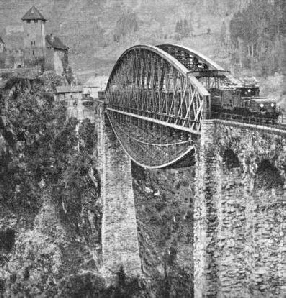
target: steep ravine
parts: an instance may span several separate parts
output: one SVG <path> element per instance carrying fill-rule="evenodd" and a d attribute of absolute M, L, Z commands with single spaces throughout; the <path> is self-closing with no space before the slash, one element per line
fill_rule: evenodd
<path fill-rule="evenodd" d="M 194 167 L 171 170 L 145 170 L 133 164 L 132 166 L 133 182 L 139 235 L 140 253 L 144 275 L 147 281 L 158 283 L 168 281 L 172 293 L 176 293 L 182 297 L 191 297 L 192 289 L 192 282 L 193 266 L 192 262 L 193 224 L 192 219 L 195 182 L 195 171 Z"/>
<path fill-rule="evenodd" d="M 8 237 L 10 232 L 10 243 L 6 242 L 1 246 L 0 297 L 13 297 L 13 295 L 24 295 L 34 297 L 41 294 L 45 297 L 90 297 L 88 296 L 76 296 L 100 287 L 100 252 L 98 244 L 99 226 L 94 215 L 93 200 L 90 196 L 82 203 L 82 210 L 77 220 L 78 231 L 73 228 L 73 219 L 66 221 L 50 197 L 46 195 L 43 205 L 38 214 L 34 216 L 27 214 L 20 215 L 16 213 L 2 213 L 0 225 L 2 243 Z M 143 278 L 158 298 L 165 296 L 159 291 L 166 288 L 166 281 L 173 293 L 179 294 L 183 297 L 188 297 L 192 291 L 192 205 L 194 193 L 194 168 L 171 170 L 159 170 L 153 171 L 145 170 L 132 164 L 133 182 L 138 225 L 140 249 L 140 255 L 142 262 Z"/>

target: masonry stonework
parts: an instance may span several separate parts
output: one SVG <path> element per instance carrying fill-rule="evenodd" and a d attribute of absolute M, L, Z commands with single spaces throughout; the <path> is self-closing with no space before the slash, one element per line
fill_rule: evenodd
<path fill-rule="evenodd" d="M 193 255 L 194 269 L 194 297 L 232 297 L 241 298 L 286 297 L 286 132 L 278 129 L 239 123 L 216 120 L 207 120 L 202 123 L 201 140 L 197 143 L 196 168 L 194 211 Z M 136 215 L 131 179 L 131 164 L 130 159 L 123 150 L 104 114 L 104 102 L 98 105 L 98 117 L 97 121 L 99 146 L 98 151 L 98 168 L 101 174 L 103 214 L 102 232 L 103 264 L 105 276 L 114 275 L 122 264 L 128 275 L 141 274 L 141 263 L 139 255 Z"/>
<path fill-rule="evenodd" d="M 201 144 L 197 151 L 197 192 L 194 209 L 194 264 L 195 268 L 194 277 L 195 297 L 284 297 L 286 293 L 286 166 L 286 132 L 273 128 L 212 120 L 207 120 L 202 125 Z"/>
<path fill-rule="evenodd" d="M 112 281 L 114 277 L 119 270 L 122 265 L 126 274 L 129 276 L 141 275 L 141 263 L 139 255 L 139 247 L 137 229 L 136 212 L 134 202 L 134 195 L 132 187 L 131 168 L 131 161 L 129 157 L 125 152 L 113 132 L 109 122 L 102 109 L 101 120 L 101 132 L 99 133 L 100 147 L 99 157 L 101 158 L 99 165 L 101 175 L 102 191 L 101 195 L 103 208 L 102 231 L 102 247 L 103 269 L 103 275 Z"/>

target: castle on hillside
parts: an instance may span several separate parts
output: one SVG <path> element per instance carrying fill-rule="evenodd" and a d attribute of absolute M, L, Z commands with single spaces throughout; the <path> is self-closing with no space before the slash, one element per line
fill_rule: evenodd
<path fill-rule="evenodd" d="M 47 20 L 35 6 L 32 6 L 21 19 L 23 23 L 23 45 L 19 48 L 12 48 L 5 44 L 4 39 L 0 37 L 0 68 L 24 68 L 39 66 L 46 70 L 53 70 L 60 75 L 68 68 L 68 47 L 64 45 L 60 39 L 52 34 L 45 35 L 45 24 Z"/>

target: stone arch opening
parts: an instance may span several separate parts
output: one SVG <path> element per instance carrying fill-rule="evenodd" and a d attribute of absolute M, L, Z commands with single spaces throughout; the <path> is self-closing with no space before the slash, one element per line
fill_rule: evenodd
<path fill-rule="evenodd" d="M 273 188 L 279 188 L 283 187 L 284 183 L 284 179 L 283 178 L 280 174 L 278 169 L 269 161 L 269 160 L 265 159 L 259 163 L 256 173 L 255 180 L 255 187 L 258 188 L 270 189 Z"/>
<path fill-rule="evenodd" d="M 236 155 L 232 149 L 226 149 L 224 152 L 223 157 L 223 161 L 227 168 L 229 169 L 236 168 L 240 167 L 240 164 L 238 156 Z"/>

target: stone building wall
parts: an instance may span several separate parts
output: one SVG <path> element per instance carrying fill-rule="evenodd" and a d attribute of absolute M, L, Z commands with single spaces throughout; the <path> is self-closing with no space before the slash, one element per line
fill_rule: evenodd
<path fill-rule="evenodd" d="M 62 60 L 64 56 L 64 52 L 63 54 L 62 51 L 57 51 L 59 50 L 49 47 L 46 48 L 45 57 L 45 66 L 47 69 L 51 69 L 55 71 L 57 75 L 62 75 L 64 70 Z"/>
<path fill-rule="evenodd" d="M 56 49 L 54 49 L 54 69 L 56 73 L 56 74 L 61 75 L 62 75 L 64 70 L 63 65 L 64 52 L 62 51 L 60 51 Z"/>
<path fill-rule="evenodd" d="M 283 297 L 286 293 L 286 156 L 286 133 L 272 128 L 212 120 L 203 122 L 202 131 L 201 147 L 198 151 L 197 176 L 197 195 L 195 203 L 194 255 L 195 269 L 195 297 Z"/>
<path fill-rule="evenodd" d="M 45 49 L 40 47 L 31 47 L 29 48 L 25 48 L 24 53 L 25 60 L 26 64 L 30 64 L 39 59 L 44 59 L 45 53 Z"/>
<path fill-rule="evenodd" d="M 41 48 L 44 49 L 45 47 L 45 38 L 44 40 L 45 35 L 44 22 L 40 20 L 32 20 L 29 22 L 25 21 L 24 24 L 24 32 L 25 36 L 24 41 L 24 48 L 27 49 L 32 49 L 33 47 L 37 48 Z"/>

